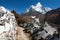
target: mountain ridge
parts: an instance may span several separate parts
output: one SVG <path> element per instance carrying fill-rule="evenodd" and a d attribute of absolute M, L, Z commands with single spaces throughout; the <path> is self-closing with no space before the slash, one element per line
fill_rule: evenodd
<path fill-rule="evenodd" d="M 51 8 L 47 7 L 43 7 L 41 3 L 39 2 L 35 5 L 31 5 L 26 11 L 22 13 L 22 15 L 27 16 L 39 16 L 40 14 L 44 14 L 49 11 L 52 10 Z"/>

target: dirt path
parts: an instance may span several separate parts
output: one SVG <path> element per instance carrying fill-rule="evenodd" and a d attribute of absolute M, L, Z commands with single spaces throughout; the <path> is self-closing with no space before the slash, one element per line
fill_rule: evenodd
<path fill-rule="evenodd" d="M 24 29 L 20 27 L 15 28 L 17 29 L 16 32 L 16 40 L 29 40 L 28 36 L 23 32 Z"/>

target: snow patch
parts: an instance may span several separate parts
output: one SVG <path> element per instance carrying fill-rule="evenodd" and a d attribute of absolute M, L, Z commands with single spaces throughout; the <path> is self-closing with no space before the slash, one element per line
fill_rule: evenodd
<path fill-rule="evenodd" d="M 33 17 L 33 19 L 37 17 L 35 16 L 31 16 L 32 19 Z"/>
<path fill-rule="evenodd" d="M 50 11 L 51 10 L 53 9 L 46 7 L 45 8 L 46 12 Z"/>

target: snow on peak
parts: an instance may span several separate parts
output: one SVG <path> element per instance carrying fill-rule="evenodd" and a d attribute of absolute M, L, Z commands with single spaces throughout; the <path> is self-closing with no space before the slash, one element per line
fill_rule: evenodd
<path fill-rule="evenodd" d="M 35 10 L 35 11 L 42 12 L 42 6 L 40 2 L 39 2 L 34 6 L 35 5 L 31 5 L 31 8 Z"/>
<path fill-rule="evenodd" d="M 46 7 L 45 8 L 45 9 L 47 12 L 53 9 Z"/>
<path fill-rule="evenodd" d="M 32 6 L 28 9 L 27 10 L 26 12 L 30 12 L 28 11 L 32 8 L 34 10 L 43 14 L 53 9 L 49 8 L 50 7 L 43 7 L 41 3 L 39 2 L 35 5 L 30 5 Z"/>
<path fill-rule="evenodd" d="M 39 2 L 35 5 L 38 7 L 42 7 L 41 3 Z"/>
<path fill-rule="evenodd" d="M 42 6 L 40 2 L 39 2 L 35 5 L 37 6 L 32 5 L 30 6 L 34 9 L 37 8 L 41 8 Z"/>

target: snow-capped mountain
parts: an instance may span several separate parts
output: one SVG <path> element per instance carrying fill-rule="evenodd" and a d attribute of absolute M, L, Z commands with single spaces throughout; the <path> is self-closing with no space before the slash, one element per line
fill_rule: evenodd
<path fill-rule="evenodd" d="M 30 12 L 28 11 L 33 10 L 39 12 L 43 14 L 53 9 L 49 8 L 50 7 L 43 7 L 43 5 L 39 2 L 35 5 L 30 5 L 32 6 L 28 9 L 27 10 L 26 12 Z"/>
<path fill-rule="evenodd" d="M 10 11 L 6 9 L 2 6 L 0 6 L 0 40 L 15 40 L 15 28 L 17 25 L 14 14 L 10 12 Z"/>

